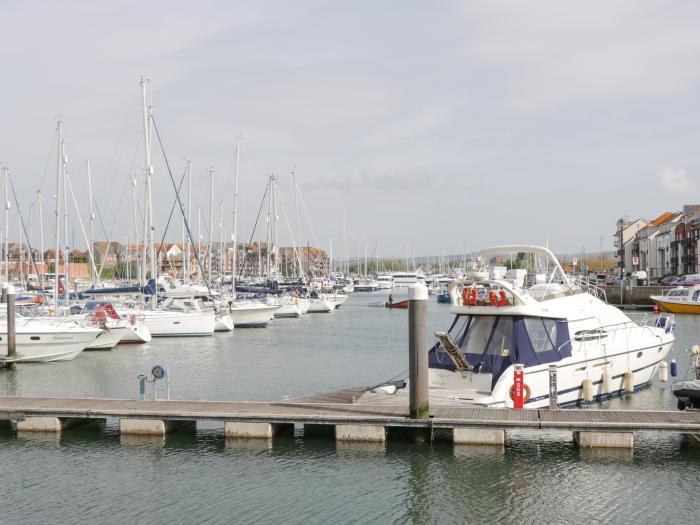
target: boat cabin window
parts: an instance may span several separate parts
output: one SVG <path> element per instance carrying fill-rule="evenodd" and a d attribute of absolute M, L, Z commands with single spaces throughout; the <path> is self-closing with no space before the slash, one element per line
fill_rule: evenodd
<path fill-rule="evenodd" d="M 509 319 L 504 322 L 498 322 L 493 331 L 485 353 L 488 355 L 496 356 L 509 357 L 513 344 L 513 324 Z"/>
<path fill-rule="evenodd" d="M 469 362 L 474 365 L 475 372 L 492 373 L 494 385 L 504 371 L 513 364 L 520 363 L 527 367 L 542 364 L 556 362 L 572 354 L 567 320 L 516 316 L 474 315 L 465 315 L 459 314 L 448 331 L 451 337 L 459 347 Z M 429 367 L 455 370 L 454 363 L 447 355 L 445 349 L 438 343 L 429 350 Z"/>
<path fill-rule="evenodd" d="M 689 289 L 673 289 L 668 292 L 668 296 L 671 297 L 685 297 L 689 295 Z"/>
<path fill-rule="evenodd" d="M 557 322 L 553 319 L 525 318 L 524 321 L 533 348 L 536 353 L 551 351 L 556 349 L 556 334 Z"/>
<path fill-rule="evenodd" d="M 577 341 L 589 341 L 603 339 L 609 336 L 606 331 L 602 329 L 593 329 L 587 330 L 577 331 L 574 335 L 574 339 Z"/>

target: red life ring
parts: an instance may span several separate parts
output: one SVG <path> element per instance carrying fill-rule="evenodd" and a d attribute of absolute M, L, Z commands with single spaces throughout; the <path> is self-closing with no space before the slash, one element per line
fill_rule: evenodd
<path fill-rule="evenodd" d="M 478 296 L 477 291 L 473 288 L 464 288 L 462 292 L 462 299 L 464 304 L 469 305 L 476 305 L 478 300 Z"/>
<path fill-rule="evenodd" d="M 504 290 L 500 290 L 498 297 L 494 291 L 489 291 L 489 299 L 492 305 L 496 307 L 504 307 L 507 303 L 507 298 L 506 294 Z"/>
<path fill-rule="evenodd" d="M 529 401 L 531 393 L 530 387 L 526 384 L 523 384 L 523 388 L 524 392 L 523 402 L 526 403 Z M 516 385 L 511 385 L 511 386 L 509 390 L 509 396 L 512 401 L 514 398 L 514 386 Z"/>

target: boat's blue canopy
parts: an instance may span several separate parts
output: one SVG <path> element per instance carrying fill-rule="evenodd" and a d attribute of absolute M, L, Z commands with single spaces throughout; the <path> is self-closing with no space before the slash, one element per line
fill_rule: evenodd
<path fill-rule="evenodd" d="M 513 364 L 522 364 L 526 367 L 556 362 L 571 355 L 571 346 L 567 320 L 518 316 L 474 315 L 457 315 L 449 331 L 450 336 L 460 348 L 469 362 L 474 366 L 476 372 L 492 373 L 494 385 L 505 370 Z M 454 370 L 456 366 L 438 342 L 429 350 L 429 367 Z"/>

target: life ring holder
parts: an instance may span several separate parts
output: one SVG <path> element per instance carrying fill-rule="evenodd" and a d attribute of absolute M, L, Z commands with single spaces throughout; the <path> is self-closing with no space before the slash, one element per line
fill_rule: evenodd
<path fill-rule="evenodd" d="M 523 402 L 526 403 L 529 401 L 531 395 L 531 391 L 529 386 L 527 384 L 523 384 L 523 388 L 524 392 Z M 509 390 L 509 396 L 511 400 L 514 400 L 514 386 L 516 385 L 511 385 L 510 389 Z"/>

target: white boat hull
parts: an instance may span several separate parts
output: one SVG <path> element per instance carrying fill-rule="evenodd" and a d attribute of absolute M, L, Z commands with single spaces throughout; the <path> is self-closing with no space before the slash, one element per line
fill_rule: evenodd
<path fill-rule="evenodd" d="M 102 333 L 101 329 L 80 326 L 75 323 L 70 326 L 61 326 L 60 322 L 53 323 L 56 327 L 44 326 L 31 320 L 25 321 L 18 320 L 16 327 L 16 347 L 17 357 L 14 362 L 47 362 L 72 360 L 96 340 L 97 336 Z M 7 356 L 6 325 L 4 321 L 0 327 L 0 355 Z"/>
<path fill-rule="evenodd" d="M 215 327 L 215 314 L 212 312 L 172 312 L 164 310 L 143 310 L 139 311 L 118 312 L 127 317 L 132 314 L 140 315 L 142 320 L 152 337 L 204 336 L 209 336 L 213 335 Z"/>
<path fill-rule="evenodd" d="M 134 324 L 129 324 L 123 334 L 119 344 L 139 344 L 151 342 L 152 337 L 150 332 L 144 323 L 138 321 Z"/>
<path fill-rule="evenodd" d="M 274 318 L 297 318 L 302 316 L 301 312 L 298 305 L 292 303 L 280 306 L 274 313 Z"/>
<path fill-rule="evenodd" d="M 238 304 L 234 303 L 230 309 L 231 314 L 235 327 L 262 327 L 267 325 L 274 317 L 274 312 L 280 307 L 276 306 L 272 306 L 260 303 L 250 303 Z"/>
<path fill-rule="evenodd" d="M 622 340 L 625 334 L 619 333 L 619 342 L 610 337 L 605 346 L 590 341 L 574 345 L 572 356 L 557 362 L 557 397 L 559 406 L 583 403 L 583 381 L 588 378 L 592 383 L 594 401 L 624 394 L 624 374 L 629 371 L 633 373 L 633 383 L 636 390 L 647 386 L 661 361 L 665 359 L 672 347 L 674 338 L 663 330 L 638 327 L 631 331 L 628 343 Z M 510 390 L 513 383 L 513 368 L 509 367 L 498 380 L 490 396 L 484 396 L 484 383 L 490 383 L 490 374 L 471 373 L 464 377 L 460 373 L 432 367 L 429 372 L 431 397 L 465 403 L 494 407 L 512 407 L 513 403 L 510 397 Z M 524 408 L 540 408 L 549 406 L 549 368 L 547 364 L 524 368 L 524 383 L 529 391 L 529 398 Z M 604 391 L 603 377 L 604 373 L 610 378 L 609 391 Z M 488 381 L 480 381 L 480 376 L 488 376 Z M 652 336 L 652 329 L 658 335 Z"/>
<path fill-rule="evenodd" d="M 121 340 L 127 330 L 126 328 L 107 328 L 100 334 L 97 337 L 92 343 L 85 347 L 85 350 L 109 350 L 115 347 Z"/>
<path fill-rule="evenodd" d="M 216 316 L 215 332 L 229 332 L 234 330 L 234 324 L 232 318 L 229 314 L 222 314 Z"/>
<path fill-rule="evenodd" d="M 335 311 L 335 303 L 329 299 L 312 299 L 308 309 L 308 313 L 329 313 Z"/>

